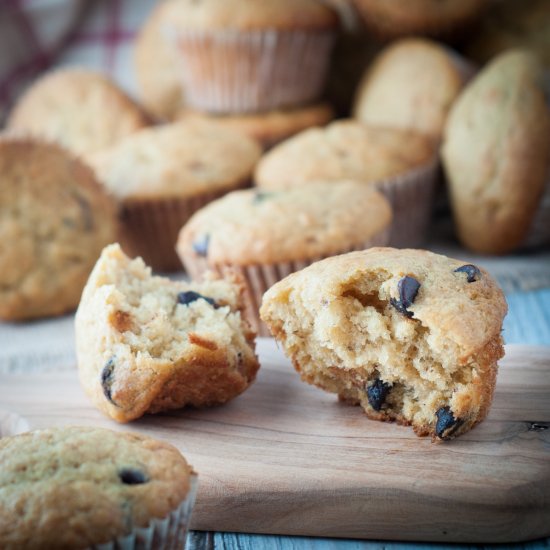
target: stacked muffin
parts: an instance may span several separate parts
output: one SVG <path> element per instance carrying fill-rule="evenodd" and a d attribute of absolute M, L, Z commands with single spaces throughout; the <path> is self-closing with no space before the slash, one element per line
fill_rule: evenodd
<path fill-rule="evenodd" d="M 139 37 L 136 49 L 136 62 L 143 95 L 153 111 L 161 115 L 179 119 L 196 118 L 211 118 L 258 138 L 266 148 L 307 127 L 326 124 L 333 115 L 328 105 L 318 103 L 325 83 L 337 21 L 336 14 L 315 0 L 284 0 L 268 3 L 246 0 L 208 0 L 200 3 L 184 0 L 168 2 L 157 9 Z M 161 52 L 165 69 L 172 69 L 170 80 L 164 79 L 153 51 Z M 179 86 L 180 108 L 174 107 L 174 94 Z M 175 74 L 179 81 L 172 80 Z"/>

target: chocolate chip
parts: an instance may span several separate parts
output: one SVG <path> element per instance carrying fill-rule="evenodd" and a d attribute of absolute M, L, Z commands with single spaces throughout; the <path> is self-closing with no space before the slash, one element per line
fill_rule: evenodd
<path fill-rule="evenodd" d="M 391 389 L 392 385 L 388 383 L 384 382 L 380 379 L 376 379 L 371 385 L 367 387 L 367 391 L 368 401 L 372 408 L 377 411 L 381 410 L 382 406 L 385 402 L 386 397 Z"/>
<path fill-rule="evenodd" d="M 258 204 L 274 196 L 275 193 L 256 190 L 254 195 L 253 202 L 254 204 Z"/>
<path fill-rule="evenodd" d="M 443 440 L 447 440 L 451 438 L 458 429 L 463 424 L 463 420 L 455 418 L 453 413 L 447 405 L 437 410 L 436 415 L 437 416 L 436 429 L 435 429 L 437 437 Z"/>
<path fill-rule="evenodd" d="M 409 318 L 413 318 L 413 312 L 409 311 L 406 309 L 412 305 L 416 297 L 421 284 L 415 279 L 409 276 L 406 276 L 398 281 L 398 287 L 399 299 L 391 298 L 390 301 L 391 305 L 397 309 L 402 314 Z"/>
<path fill-rule="evenodd" d="M 136 485 L 146 483 L 150 480 L 142 471 L 132 468 L 124 468 L 118 471 L 118 475 L 121 481 L 125 484 L 132 485 Z"/>
<path fill-rule="evenodd" d="M 192 291 L 185 291 L 179 293 L 177 299 L 179 304 L 188 305 L 200 299 L 202 299 L 206 301 L 215 308 L 219 307 L 217 303 L 210 297 L 206 297 L 196 292 Z"/>
<path fill-rule="evenodd" d="M 463 272 L 467 274 L 467 282 L 470 283 L 477 281 L 481 278 L 481 271 L 475 265 L 471 264 L 466 264 L 454 270 L 454 272 L 462 273 Z"/>
<path fill-rule="evenodd" d="M 192 247 L 195 253 L 200 256 L 207 257 L 210 238 L 210 235 L 206 234 L 197 240 L 192 243 Z"/>
<path fill-rule="evenodd" d="M 115 364 L 115 358 L 111 357 L 106 363 L 102 370 L 101 375 L 101 382 L 103 390 L 105 396 L 110 402 L 114 404 L 112 397 L 112 389 L 113 379 Z"/>

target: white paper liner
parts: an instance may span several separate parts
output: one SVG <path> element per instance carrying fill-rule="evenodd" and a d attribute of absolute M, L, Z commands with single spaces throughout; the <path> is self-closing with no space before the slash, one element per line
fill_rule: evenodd
<path fill-rule="evenodd" d="M 180 230 L 194 213 L 210 202 L 221 197 L 231 191 L 249 186 L 251 182 L 247 181 L 238 186 L 202 193 L 193 197 L 182 198 L 152 199 L 135 200 L 124 204 L 121 215 L 121 227 L 120 242 L 126 253 L 132 257 L 139 256 L 156 271 L 167 272 L 181 270 L 181 263 L 175 251 L 175 247 Z"/>
<path fill-rule="evenodd" d="M 523 246 L 529 248 L 547 245 L 550 245 L 550 176 L 547 181 L 547 182 L 531 225 Z"/>
<path fill-rule="evenodd" d="M 383 193 L 391 204 L 393 211 L 393 218 L 389 245 L 398 248 L 419 247 L 425 242 L 432 215 L 435 191 L 439 174 L 439 159 L 437 155 L 433 160 L 426 164 L 409 171 L 403 174 L 373 183 L 375 187 Z"/>
<path fill-rule="evenodd" d="M 263 294 L 272 286 L 289 275 L 325 258 L 358 250 L 362 250 L 376 246 L 387 246 L 391 230 L 387 228 L 360 244 L 345 248 L 330 254 L 316 256 L 299 260 L 269 264 L 261 264 L 242 266 L 230 264 L 218 265 L 209 265 L 207 258 L 198 255 L 191 250 L 179 250 L 180 256 L 188 274 L 195 280 L 200 279 L 207 270 L 216 272 L 223 277 L 225 269 L 229 268 L 240 275 L 246 283 L 245 297 L 246 309 L 246 318 L 259 336 L 267 336 L 271 335 L 266 325 L 259 319 L 259 309 L 261 305 Z"/>
<path fill-rule="evenodd" d="M 273 29 L 245 31 L 241 30 L 223 29 L 210 32 L 167 28 L 167 33 L 174 42 L 178 55 L 178 62 L 187 104 L 197 109 L 217 113 L 241 113 L 265 111 L 286 107 L 291 107 L 312 102 L 320 98 L 327 75 L 335 33 L 331 30 L 300 30 L 284 31 Z"/>
<path fill-rule="evenodd" d="M 136 527 L 129 535 L 119 537 L 108 543 L 91 546 L 88 550 L 184 550 L 190 522 L 191 515 L 195 500 L 198 482 L 196 474 L 191 474 L 190 481 L 190 488 L 186 499 L 166 517 L 161 519 L 154 518 L 147 527 Z"/>

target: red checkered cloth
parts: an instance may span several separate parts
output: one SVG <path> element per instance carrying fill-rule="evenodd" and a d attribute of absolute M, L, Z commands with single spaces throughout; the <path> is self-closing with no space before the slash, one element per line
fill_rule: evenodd
<path fill-rule="evenodd" d="M 136 92 L 132 58 L 133 38 L 158 0 L 0 0 L 0 122 L 4 119 L 12 103 L 26 86 L 42 72 L 52 67 L 76 65 L 106 72 L 134 96 Z"/>

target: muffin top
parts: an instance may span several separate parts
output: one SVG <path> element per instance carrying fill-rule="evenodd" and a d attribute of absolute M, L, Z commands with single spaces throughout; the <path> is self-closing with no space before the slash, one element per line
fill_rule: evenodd
<path fill-rule="evenodd" d="M 543 89 L 543 70 L 536 57 L 527 51 L 512 50 L 499 56 L 478 74 L 465 89 L 453 106 L 446 126 L 442 155 L 447 175 L 457 229 L 462 242 L 472 249 L 483 253 L 505 253 L 520 245 L 528 232 L 548 178 L 548 168 L 550 164 L 550 113 Z"/>
<path fill-rule="evenodd" d="M 277 146 L 262 158 L 257 167 L 255 177 L 257 185 L 264 188 L 275 189 L 290 187 L 311 181 L 354 180 L 370 183 L 393 177 L 430 162 L 433 158 L 435 151 L 435 144 L 430 137 L 411 131 L 365 125 L 355 121 L 336 121 L 322 129 L 311 129 L 303 132 Z"/>
<path fill-rule="evenodd" d="M 146 527 L 152 519 L 165 517 L 185 499 L 189 492 L 193 470 L 175 447 L 138 434 L 115 432 L 105 429 L 77 426 L 42 430 L 0 439 L 0 539 L 7 548 L 85 548 L 98 544 L 109 542 L 117 537 L 129 534 L 135 527 Z"/>
<path fill-rule="evenodd" d="M 366 72 L 358 89 L 354 111 L 354 116 L 362 122 L 375 125 L 414 130 L 431 135 L 438 140 L 441 136 L 448 111 L 463 85 L 469 72 L 466 62 L 449 49 L 430 40 L 418 38 L 411 38 L 398 41 L 389 46 L 380 53 Z"/>
<path fill-rule="evenodd" d="M 210 265 L 229 263 L 241 265 L 279 262 L 313 258 L 329 254 L 341 252 L 362 244 L 387 228 L 391 220 L 391 208 L 385 198 L 378 192 L 359 182 L 344 181 L 336 183 L 317 183 L 303 187 L 277 191 L 247 190 L 233 192 L 209 204 L 194 215 L 180 233 L 177 248 L 181 255 L 195 253 L 206 256 Z"/>
<path fill-rule="evenodd" d="M 17 102 L 8 120 L 8 128 L 46 138 L 60 143 L 77 154 L 86 155 L 109 147 L 122 138 L 148 125 L 148 120 L 142 111 L 125 93 L 106 77 L 99 73 L 83 69 L 62 69 L 47 74 L 35 82 Z"/>
<path fill-rule="evenodd" d="M 187 121 L 145 129 L 121 141 L 117 145 L 90 158 L 90 163 L 104 184 L 116 197 L 126 200 L 146 198 L 190 197 L 201 193 L 236 187 L 250 178 L 254 167 L 261 154 L 261 148 L 255 141 L 239 132 L 213 122 L 197 121 Z"/>
<path fill-rule="evenodd" d="M 169 39 L 164 31 L 169 16 L 170 4 L 179 2 L 179 0 L 168 0 L 157 5 L 141 29 L 135 41 L 134 62 L 141 99 L 149 112 L 158 118 L 165 119 L 171 118 L 183 104 L 183 91 L 178 72 L 176 54 L 170 46 Z"/>
<path fill-rule="evenodd" d="M 116 234 L 116 209 L 114 201 L 96 180 L 92 171 L 73 155 L 56 145 L 7 135 L 0 136 L 0 282 L 0 319 L 25 319 L 62 313 L 76 306 L 90 270 L 103 247 L 114 239 Z"/>
<path fill-rule="evenodd" d="M 294 299 L 294 295 L 304 303 L 310 304 L 316 319 L 320 319 L 324 310 L 328 314 L 339 296 L 346 291 L 366 307 L 384 308 L 388 303 L 406 318 L 417 319 L 429 334 L 430 345 L 451 351 L 451 346 L 456 348 L 456 361 L 466 362 L 468 358 L 480 351 L 496 337 L 500 346 L 500 333 L 507 306 L 503 293 L 492 277 L 484 270 L 461 261 L 423 250 L 384 248 L 376 247 L 323 260 L 287 277 L 270 288 L 264 296 L 261 315 L 264 320 L 270 320 L 278 308 Z M 362 295 L 358 290 L 352 295 L 354 285 L 360 286 L 363 280 L 375 280 L 379 293 Z M 404 277 L 409 277 L 408 284 L 402 282 Z"/>
<path fill-rule="evenodd" d="M 195 110 L 185 109 L 178 114 L 178 120 L 210 120 L 242 132 L 267 146 L 271 145 L 310 127 L 325 125 L 334 118 L 334 112 L 328 103 L 318 103 L 312 105 L 284 110 L 276 110 L 260 113 L 225 115 L 218 116 Z"/>
<path fill-rule="evenodd" d="M 334 12 L 317 0 L 279 0 L 275 1 L 255 0 L 181 0 L 170 7 L 170 21 L 176 28 L 205 31 L 226 29 L 253 30 L 261 30 L 273 28 L 284 30 L 325 28 L 336 27 L 338 19 Z"/>

